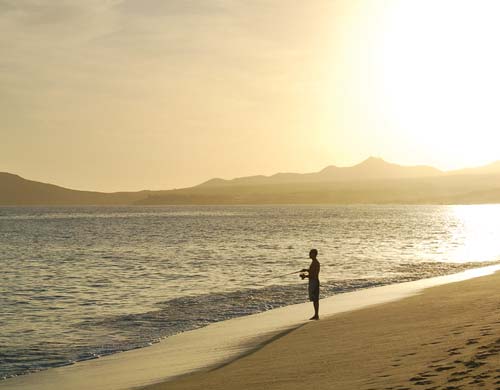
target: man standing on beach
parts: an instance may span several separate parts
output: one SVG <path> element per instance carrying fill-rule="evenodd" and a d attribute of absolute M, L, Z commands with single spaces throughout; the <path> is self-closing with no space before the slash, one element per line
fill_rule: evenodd
<path fill-rule="evenodd" d="M 302 279 L 307 278 L 309 279 L 308 288 L 309 300 L 313 302 L 314 309 L 315 313 L 313 317 L 310 318 L 310 320 L 319 320 L 319 287 L 320 285 L 319 280 L 320 264 L 317 259 L 318 251 L 315 249 L 310 249 L 309 256 L 312 260 L 309 269 L 302 269 L 300 275 Z"/>

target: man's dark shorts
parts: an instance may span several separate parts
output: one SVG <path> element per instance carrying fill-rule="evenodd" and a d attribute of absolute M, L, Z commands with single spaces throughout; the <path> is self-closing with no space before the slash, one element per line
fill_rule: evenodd
<path fill-rule="evenodd" d="M 319 299 L 319 286 L 320 288 L 319 280 L 315 279 L 310 279 L 309 282 L 308 286 L 309 300 L 312 301 L 318 301 Z"/>

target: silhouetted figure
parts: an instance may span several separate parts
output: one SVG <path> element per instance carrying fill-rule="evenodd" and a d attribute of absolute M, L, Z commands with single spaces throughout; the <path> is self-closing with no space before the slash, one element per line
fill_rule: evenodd
<path fill-rule="evenodd" d="M 319 320 L 319 290 L 320 284 L 319 280 L 320 264 L 317 259 L 318 251 L 315 249 L 310 249 L 309 256 L 312 260 L 309 269 L 302 269 L 300 275 L 302 279 L 307 278 L 309 279 L 308 288 L 309 300 L 313 302 L 314 309 L 315 313 L 313 317 L 310 318 L 310 320 Z"/>

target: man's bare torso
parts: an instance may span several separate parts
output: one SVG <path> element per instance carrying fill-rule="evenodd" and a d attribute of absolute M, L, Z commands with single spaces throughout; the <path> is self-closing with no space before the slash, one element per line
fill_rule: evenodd
<path fill-rule="evenodd" d="M 308 273 L 310 281 L 311 280 L 319 280 L 320 264 L 318 260 L 313 260 L 310 265 Z"/>

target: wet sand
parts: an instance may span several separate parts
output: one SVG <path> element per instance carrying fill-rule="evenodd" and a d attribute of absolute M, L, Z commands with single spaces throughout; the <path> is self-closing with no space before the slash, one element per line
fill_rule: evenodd
<path fill-rule="evenodd" d="M 426 289 L 421 294 L 400 300 L 355 311 L 342 313 L 305 324 L 263 346 L 256 351 L 221 367 L 208 371 L 191 374 L 173 381 L 148 386 L 147 390 L 206 389 L 289 389 L 390 390 L 423 389 L 427 390 L 486 389 L 500 390 L 500 272 L 493 275 Z"/>

